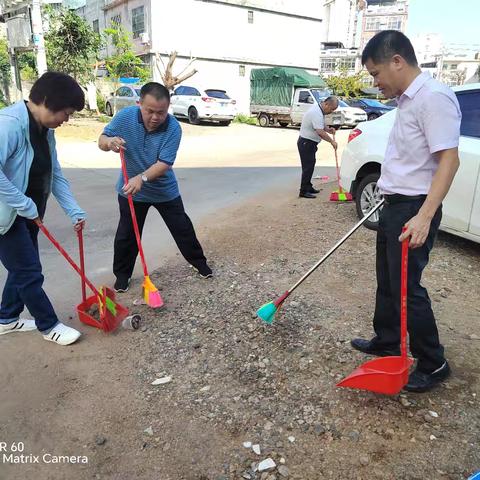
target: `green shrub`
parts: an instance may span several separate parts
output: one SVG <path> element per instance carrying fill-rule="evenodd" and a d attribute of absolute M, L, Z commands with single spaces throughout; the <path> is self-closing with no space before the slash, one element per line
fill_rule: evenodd
<path fill-rule="evenodd" d="M 105 107 L 106 103 L 106 100 L 102 93 L 98 90 L 97 89 L 96 96 L 97 106 L 100 112 L 102 113 L 106 113 Z"/>
<path fill-rule="evenodd" d="M 238 114 L 234 119 L 233 121 L 236 123 L 242 123 L 250 125 L 256 125 L 257 123 L 256 117 L 252 117 L 248 115 L 242 114 Z"/>

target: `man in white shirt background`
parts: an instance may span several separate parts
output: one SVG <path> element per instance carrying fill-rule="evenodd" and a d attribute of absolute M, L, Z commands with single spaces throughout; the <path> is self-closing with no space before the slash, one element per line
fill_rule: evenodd
<path fill-rule="evenodd" d="M 316 198 L 315 194 L 320 192 L 312 186 L 311 181 L 316 162 L 316 154 L 318 144 L 322 139 L 330 143 L 335 150 L 337 149 L 337 144 L 335 140 L 331 135 L 335 133 L 334 129 L 330 127 L 326 127 L 324 116 L 329 114 L 336 110 L 338 106 L 338 98 L 331 96 L 319 103 L 314 100 L 314 104 L 310 108 L 303 116 L 299 137 L 297 145 L 300 156 L 302 168 L 302 176 L 299 197 L 308 198 Z"/>
<path fill-rule="evenodd" d="M 362 54 L 362 62 L 374 79 L 376 85 L 387 98 L 397 97 L 398 105 L 395 122 L 389 140 L 378 185 L 387 202 L 380 215 L 377 237 L 377 257 L 376 261 L 377 287 L 375 311 L 373 321 L 375 336 L 372 340 L 353 339 L 351 343 L 354 348 L 368 354 L 382 356 L 399 354 L 400 332 L 400 286 L 401 242 L 409 237 L 408 286 L 408 328 L 411 353 L 417 360 L 416 368 L 410 375 L 406 390 L 420 392 L 429 390 L 449 376 L 450 368 L 444 354 L 427 290 L 421 284 L 422 273 L 427 264 L 442 216 L 442 202 L 448 191 L 459 166 L 458 149 L 460 131 L 461 113 L 455 94 L 447 87 L 420 70 L 411 42 L 401 31 L 381 31 L 369 41 Z M 402 234 L 404 225 L 407 230 Z"/>

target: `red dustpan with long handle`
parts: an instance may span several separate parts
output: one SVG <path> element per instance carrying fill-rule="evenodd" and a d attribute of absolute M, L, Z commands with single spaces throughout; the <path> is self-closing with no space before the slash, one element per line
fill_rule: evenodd
<path fill-rule="evenodd" d="M 401 310 L 400 314 L 401 326 L 401 356 L 390 356 L 376 359 L 366 362 L 359 367 L 347 377 L 336 385 L 338 386 L 356 389 L 361 389 L 383 394 L 392 395 L 399 393 L 408 382 L 409 370 L 414 361 L 407 356 L 407 284 L 408 262 L 408 253 L 409 237 L 402 242 L 401 269 Z"/>

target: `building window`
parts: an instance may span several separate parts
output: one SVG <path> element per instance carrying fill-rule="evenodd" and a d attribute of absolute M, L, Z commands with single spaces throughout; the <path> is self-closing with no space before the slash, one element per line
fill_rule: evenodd
<path fill-rule="evenodd" d="M 397 16 L 393 16 L 388 18 L 387 27 L 387 29 L 394 30 L 401 30 L 402 22 L 402 17 Z"/>
<path fill-rule="evenodd" d="M 339 68 L 344 68 L 350 70 L 354 70 L 355 68 L 355 58 L 339 58 L 337 62 L 338 69 Z"/>
<path fill-rule="evenodd" d="M 132 9 L 132 28 L 133 38 L 138 38 L 145 30 L 145 24 L 144 5 L 136 8 Z"/>
<path fill-rule="evenodd" d="M 244 77 L 245 75 L 245 65 L 239 65 L 239 76 Z"/>
<path fill-rule="evenodd" d="M 100 33 L 99 28 L 99 20 L 97 19 L 92 22 L 92 28 L 94 32 L 98 34 Z"/>
<path fill-rule="evenodd" d="M 253 24 L 254 18 L 254 12 L 250 10 L 248 12 L 248 23 Z"/>
<path fill-rule="evenodd" d="M 381 18 L 379 17 L 370 17 L 366 19 L 366 31 L 377 31 L 381 29 Z"/>
<path fill-rule="evenodd" d="M 322 58 L 320 62 L 320 70 L 323 71 L 331 72 L 335 71 L 336 67 L 336 60 L 333 58 Z"/>
<path fill-rule="evenodd" d="M 111 21 L 112 25 L 118 26 L 121 25 L 121 14 L 118 14 L 111 17 Z"/>

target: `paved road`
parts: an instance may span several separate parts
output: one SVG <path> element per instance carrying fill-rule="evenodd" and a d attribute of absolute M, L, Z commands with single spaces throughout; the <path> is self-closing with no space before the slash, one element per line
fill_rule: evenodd
<path fill-rule="evenodd" d="M 175 169 L 186 208 L 195 225 L 199 225 L 210 215 L 221 209 L 240 203 L 266 190 L 283 188 L 286 195 L 296 195 L 300 172 L 296 141 L 299 130 L 291 129 L 253 127 L 233 124 L 227 128 L 208 126 L 193 127 L 183 124 L 184 136 Z M 113 254 L 113 239 L 118 219 L 116 197 L 114 186 L 119 170 L 118 158 L 115 154 L 100 152 L 94 142 L 63 140 L 59 138 L 58 143 L 59 155 L 64 171 L 80 204 L 89 213 L 85 237 L 87 275 L 96 284 L 111 284 L 113 280 L 111 269 Z M 59 315 L 64 317 L 72 314 L 72 309 L 80 300 L 79 278 L 44 237 L 40 241 L 42 262 L 46 279 L 45 287 L 53 302 Z M 152 210 L 144 230 L 144 246 L 150 269 L 154 270 L 160 266 L 167 256 L 177 251 L 174 242 L 156 211 Z M 77 256 L 76 238 L 67 219 L 52 197 L 49 203 L 45 223 L 69 252 Z M 319 160 L 316 175 L 335 176 L 333 156 L 330 145 L 322 145 L 317 155 Z M 338 136 L 341 148 L 346 142 L 348 131 L 341 131 Z M 140 266 L 137 261 L 136 275 L 142 276 Z M 0 278 L 2 288 L 5 276 L 2 270 Z"/>

